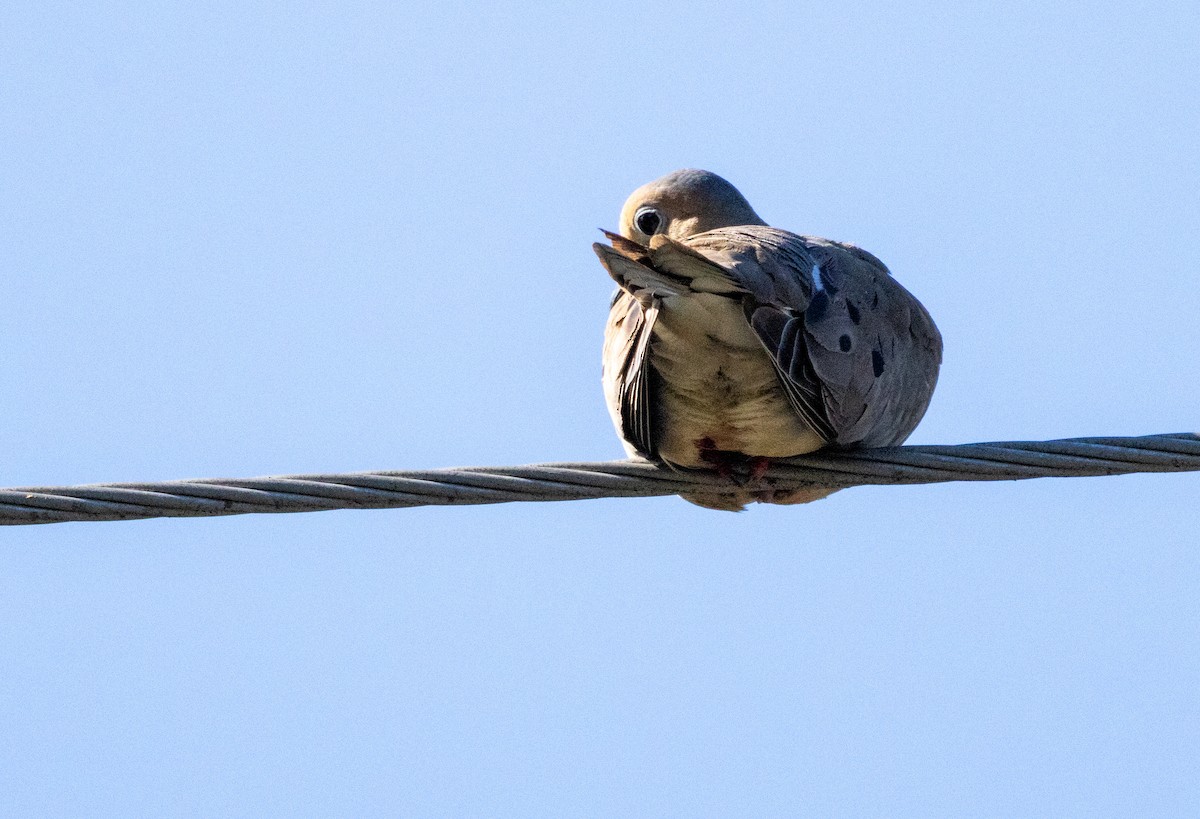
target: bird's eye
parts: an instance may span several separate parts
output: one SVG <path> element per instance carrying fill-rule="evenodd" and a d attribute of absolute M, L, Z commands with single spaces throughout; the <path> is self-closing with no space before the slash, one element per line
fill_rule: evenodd
<path fill-rule="evenodd" d="M 643 207 L 636 212 L 634 219 L 634 224 L 641 233 L 648 236 L 653 235 L 661 229 L 663 225 L 663 220 L 661 214 L 657 209 L 650 207 Z"/>

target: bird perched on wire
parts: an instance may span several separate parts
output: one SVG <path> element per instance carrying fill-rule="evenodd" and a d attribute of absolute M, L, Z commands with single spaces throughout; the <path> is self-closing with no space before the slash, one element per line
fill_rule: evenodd
<path fill-rule="evenodd" d="M 714 173 L 690 169 L 673 172 L 636 190 L 622 207 L 619 235 L 605 231 L 613 245 L 594 244 L 595 252 L 619 286 L 608 317 L 603 352 L 603 381 L 608 407 L 628 453 L 683 468 L 710 468 L 732 476 L 735 465 L 749 470 L 750 482 L 727 493 L 683 495 L 690 501 L 712 508 L 738 511 L 751 501 L 794 503 L 812 501 L 834 490 L 819 488 L 775 492 L 758 484 L 770 459 L 805 454 L 827 446 L 890 446 L 904 442 L 923 416 L 935 387 L 942 351 L 941 337 L 929 314 L 876 257 L 852 245 L 769 228 L 735 187 Z"/>

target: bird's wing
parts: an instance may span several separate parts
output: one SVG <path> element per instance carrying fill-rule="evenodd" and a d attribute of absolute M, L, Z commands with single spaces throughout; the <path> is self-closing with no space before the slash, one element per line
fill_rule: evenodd
<path fill-rule="evenodd" d="M 605 332 L 602 368 L 602 376 L 609 410 L 625 441 L 646 458 L 658 458 L 658 450 L 654 426 L 653 381 L 656 375 L 650 365 L 649 344 L 659 308 L 659 297 L 645 288 L 638 288 L 629 283 L 633 279 L 640 281 L 647 276 L 654 282 L 660 274 L 648 268 L 638 271 L 639 262 L 605 245 L 595 244 L 595 249 L 603 264 L 620 284 L 625 281 L 613 300 Z"/>
<path fill-rule="evenodd" d="M 795 411 L 822 437 L 839 445 L 887 446 L 902 442 L 922 418 L 934 388 L 941 359 L 941 337 L 925 308 L 893 278 L 879 259 L 856 247 L 764 227 L 746 226 L 713 230 L 678 241 L 655 235 L 648 250 L 648 265 L 673 281 L 687 281 L 689 288 L 741 298 L 748 321 L 769 355 Z"/>

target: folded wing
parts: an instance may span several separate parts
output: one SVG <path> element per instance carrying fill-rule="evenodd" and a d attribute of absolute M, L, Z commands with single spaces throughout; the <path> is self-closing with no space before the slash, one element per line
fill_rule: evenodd
<path fill-rule="evenodd" d="M 763 227 L 750 226 L 715 230 L 689 238 L 682 243 L 720 266 L 748 295 L 743 303 L 747 318 L 773 362 L 794 409 L 828 442 L 840 445 L 887 446 L 903 441 L 920 421 L 932 395 L 941 359 L 941 337 L 927 311 L 874 256 L 854 246 Z"/>
<path fill-rule="evenodd" d="M 904 441 L 922 418 L 934 389 L 941 358 L 941 337 L 924 307 L 891 277 L 880 260 L 857 247 L 759 226 L 714 229 L 679 241 L 655 235 L 648 248 L 613 235 L 614 247 L 594 246 L 603 263 L 621 287 L 610 318 L 607 344 L 621 346 L 620 355 L 605 358 L 619 363 L 621 372 L 605 376 L 611 386 L 610 405 L 618 413 L 625 436 L 640 451 L 654 458 L 654 372 L 649 353 L 649 340 L 662 298 L 694 292 L 712 293 L 740 301 L 746 318 L 771 360 L 791 406 L 814 431 L 832 445 L 888 446 Z"/>

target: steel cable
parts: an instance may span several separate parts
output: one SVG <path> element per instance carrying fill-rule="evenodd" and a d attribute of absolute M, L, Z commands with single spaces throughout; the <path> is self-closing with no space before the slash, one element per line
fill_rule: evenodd
<path fill-rule="evenodd" d="M 643 461 L 602 462 L 285 476 L 242 479 L 216 479 L 0 489 L 0 524 L 4 525 L 352 509 L 657 496 L 691 492 L 732 492 L 752 480 L 743 472 L 727 478 L 710 471 L 682 471 Z M 1200 437 L 1192 432 L 1134 437 L 1097 437 L 1045 441 L 913 446 L 866 450 L 824 451 L 813 455 L 774 461 L 757 486 L 782 490 L 813 486 L 834 487 L 1112 475 L 1133 473 L 1200 471 Z"/>

